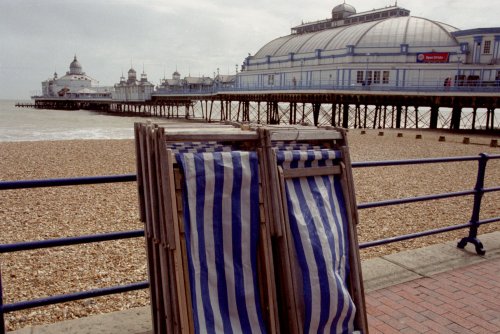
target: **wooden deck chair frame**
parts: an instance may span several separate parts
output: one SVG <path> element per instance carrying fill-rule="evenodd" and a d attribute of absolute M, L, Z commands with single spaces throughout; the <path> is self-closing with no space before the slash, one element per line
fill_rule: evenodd
<path fill-rule="evenodd" d="M 354 321 L 355 330 L 359 330 L 368 334 L 368 330 L 358 243 L 356 228 L 358 220 L 349 152 L 346 139 L 345 131 L 341 129 L 328 128 L 330 129 L 298 130 L 261 129 L 260 134 L 266 157 L 266 170 L 267 182 L 270 186 L 269 193 L 269 206 L 273 208 L 270 219 L 275 233 L 273 239 L 276 280 L 281 282 L 277 292 L 278 303 L 282 306 L 279 310 L 280 324 L 282 332 L 293 333 L 303 333 L 303 323 L 299 310 L 296 276 L 295 271 L 299 269 L 294 264 L 295 254 L 291 246 L 293 242 L 288 223 L 284 182 L 284 177 L 324 175 L 340 173 L 347 214 L 348 226 L 350 275 L 348 279 L 349 291 L 357 310 Z M 303 168 L 299 170 L 289 170 L 285 172 L 278 166 L 273 148 L 273 141 L 321 144 L 320 145 L 325 148 L 340 150 L 342 157 L 340 165 L 335 167 Z"/>
<path fill-rule="evenodd" d="M 154 333 L 194 333 L 194 328 L 189 285 L 189 275 L 187 267 L 187 258 L 183 224 L 182 187 L 182 175 L 171 151 L 166 148 L 166 142 L 199 142 L 214 141 L 228 143 L 239 143 L 248 150 L 258 151 L 260 161 L 263 161 L 263 153 L 259 146 L 258 134 L 254 131 L 227 132 L 221 129 L 199 130 L 195 132 L 184 129 L 171 129 L 151 125 L 137 124 L 135 129 L 136 133 L 136 141 L 139 201 L 141 209 L 141 217 L 145 224 L 147 249 Z M 260 181 L 260 202 L 261 218 L 258 257 L 259 286 L 264 322 L 269 333 L 279 333 L 277 322 L 277 309 L 271 247 L 270 228 L 266 218 L 270 214 L 264 194 L 268 188 L 263 177 L 259 177 Z M 259 175 L 263 175 L 264 167 L 259 161 Z"/>

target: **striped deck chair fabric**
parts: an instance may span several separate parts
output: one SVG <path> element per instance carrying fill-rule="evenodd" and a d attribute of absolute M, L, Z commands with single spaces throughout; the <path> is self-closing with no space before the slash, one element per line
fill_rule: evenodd
<path fill-rule="evenodd" d="M 349 274 L 348 231 L 345 205 L 339 177 L 332 175 L 289 178 L 285 179 L 286 198 L 290 228 L 302 278 L 303 304 L 304 333 L 352 333 L 356 308 L 348 290 L 347 279 Z M 285 169 L 329 166 L 334 164 L 336 159 L 340 159 L 340 152 L 329 150 L 288 151 L 276 151 L 277 162 Z"/>
<path fill-rule="evenodd" d="M 259 205 L 258 160 L 256 152 L 233 151 L 229 152 L 195 153 L 177 154 L 177 159 L 184 173 L 184 215 L 191 295 L 196 333 L 264 333 L 265 329 L 260 308 L 259 291 L 257 285 L 256 257 L 259 232 Z"/>
<path fill-rule="evenodd" d="M 173 154 L 182 153 L 191 153 L 214 152 L 220 152 L 224 151 L 226 152 L 231 151 L 234 149 L 230 146 L 218 144 L 217 142 L 172 142 L 170 143 L 166 143 L 166 148 L 172 150 Z"/>

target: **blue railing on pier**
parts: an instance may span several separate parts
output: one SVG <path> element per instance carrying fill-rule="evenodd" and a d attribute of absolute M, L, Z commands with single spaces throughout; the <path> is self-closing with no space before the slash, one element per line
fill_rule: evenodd
<path fill-rule="evenodd" d="M 446 85 L 440 80 L 423 80 L 417 81 L 377 83 L 364 84 L 363 82 L 350 84 L 340 84 L 332 80 L 299 82 L 295 84 L 289 83 L 267 85 L 262 83 L 252 82 L 230 85 L 213 85 L 190 88 L 181 86 L 170 88 L 159 86 L 152 95 L 211 95 L 221 93 L 239 92 L 294 91 L 302 91 L 306 92 L 317 91 L 355 91 L 360 93 L 367 92 L 406 92 L 429 93 L 472 93 L 476 92 L 489 93 L 496 93 L 500 92 L 500 81 L 483 81 L 477 80 L 471 81 L 463 80 L 457 83 L 453 82 L 452 85 Z"/>
<path fill-rule="evenodd" d="M 388 161 L 366 162 L 356 162 L 352 164 L 352 168 L 365 168 L 420 164 L 453 163 L 472 161 L 478 161 L 478 170 L 476 182 L 474 189 L 464 191 L 382 201 L 378 202 L 364 203 L 358 205 L 358 210 L 380 207 L 463 196 L 474 196 L 472 214 L 469 222 L 426 231 L 363 243 L 359 245 L 361 249 L 456 230 L 469 228 L 469 235 L 460 240 L 457 246 L 463 249 L 467 243 L 473 244 L 478 254 L 483 255 L 485 251 L 477 236 L 479 226 L 500 221 L 500 217 L 492 217 L 488 219 L 478 220 L 483 194 L 500 191 L 500 185 L 492 188 L 483 188 L 488 160 L 500 159 L 500 155 L 492 155 L 482 154 L 478 156 L 440 158 Z M 46 297 L 33 300 L 4 304 L 1 271 L 0 272 L 0 334 L 4 334 L 6 330 L 4 319 L 6 313 L 66 302 L 149 288 L 149 282 L 145 281 L 130 284 Z M 135 230 L 133 231 L 115 232 L 103 234 L 91 235 L 6 244 L 0 244 L 0 254 L 7 253 L 53 247 L 57 247 L 140 237 L 144 237 L 144 230 Z M 0 190 L 8 190 L 79 185 L 125 182 L 136 182 L 136 174 L 122 175 L 39 180 L 5 181 L 0 181 Z"/>

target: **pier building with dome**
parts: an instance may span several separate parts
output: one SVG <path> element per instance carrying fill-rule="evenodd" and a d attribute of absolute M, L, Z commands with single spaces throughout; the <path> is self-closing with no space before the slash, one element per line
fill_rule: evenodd
<path fill-rule="evenodd" d="M 64 76 L 59 77 L 56 71 L 53 76 L 53 77 L 42 82 L 42 93 L 43 97 L 66 98 L 111 98 L 112 87 L 99 87 L 99 82 L 86 74 L 82 69 L 82 66 L 75 55 L 73 60 L 70 64 L 69 69 Z"/>
<path fill-rule="evenodd" d="M 411 16 L 410 11 L 397 5 L 363 12 L 359 12 L 352 6 L 344 2 L 334 7 L 329 19 L 306 23 L 293 27 L 289 35 L 280 37 L 266 43 L 253 55 L 244 60 L 242 72 L 238 74 L 237 85 L 242 89 L 304 88 L 313 87 L 329 89 L 365 87 L 380 90 L 397 88 L 403 90 L 421 87 L 441 89 L 445 86 L 497 85 L 500 81 L 500 27 L 461 30 L 447 23 L 439 22 L 426 18 Z"/>
<path fill-rule="evenodd" d="M 113 99 L 121 101 L 145 101 L 151 99 L 151 95 L 154 91 L 154 85 L 147 80 L 147 75 L 144 71 L 144 69 L 139 81 L 137 78 L 137 73 L 134 68 L 130 68 L 128 72 L 128 76 L 126 80 L 124 76 L 120 77 L 120 82 L 114 85 Z"/>

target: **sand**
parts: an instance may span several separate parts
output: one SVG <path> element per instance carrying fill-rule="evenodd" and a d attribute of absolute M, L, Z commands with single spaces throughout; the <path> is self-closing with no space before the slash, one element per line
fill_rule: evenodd
<path fill-rule="evenodd" d="M 106 232 L 143 229 L 139 220 L 135 182 L 105 185 L 77 186 L 0 192 L 0 244 Z M 53 295 L 147 280 L 147 266 L 143 238 L 14 253 L 0 255 L 5 304 Z M 125 174 L 135 173 L 135 159 L 133 140 L 94 140 L 90 141 L 67 141 L 0 143 L 0 180 L 14 180 Z M 357 202 L 359 203 L 473 189 L 476 181 L 477 162 L 354 169 Z M 368 130 L 363 136 L 360 130 L 351 130 L 348 136 L 352 161 L 370 161 L 452 156 L 475 156 L 482 152 L 500 155 L 500 148 L 489 147 L 492 136 L 465 135 L 472 141 L 469 145 L 462 144 L 463 136 L 439 132 L 411 130 L 402 131 L 384 130 L 384 136 L 378 136 L 380 130 Z M 360 211 L 359 240 L 363 242 L 468 222 L 472 211 L 472 196 Z M 141 306 L 149 303 L 148 290 L 92 299 L 11 313 L 5 316 L 8 330 Z M 364 259 L 450 240 L 458 240 L 467 234 L 466 229 L 454 232 L 362 250 Z M 481 212 L 481 219 L 500 216 L 500 192 L 485 195 Z M 500 186 L 500 159 L 488 162 L 486 187 Z M 500 223 L 480 227 L 480 234 L 500 229 Z M 442 134 L 446 136 L 446 142 L 437 141 Z M 401 139 L 395 135 L 399 132 L 405 134 Z M 416 134 L 422 134 L 423 139 L 415 139 Z"/>

